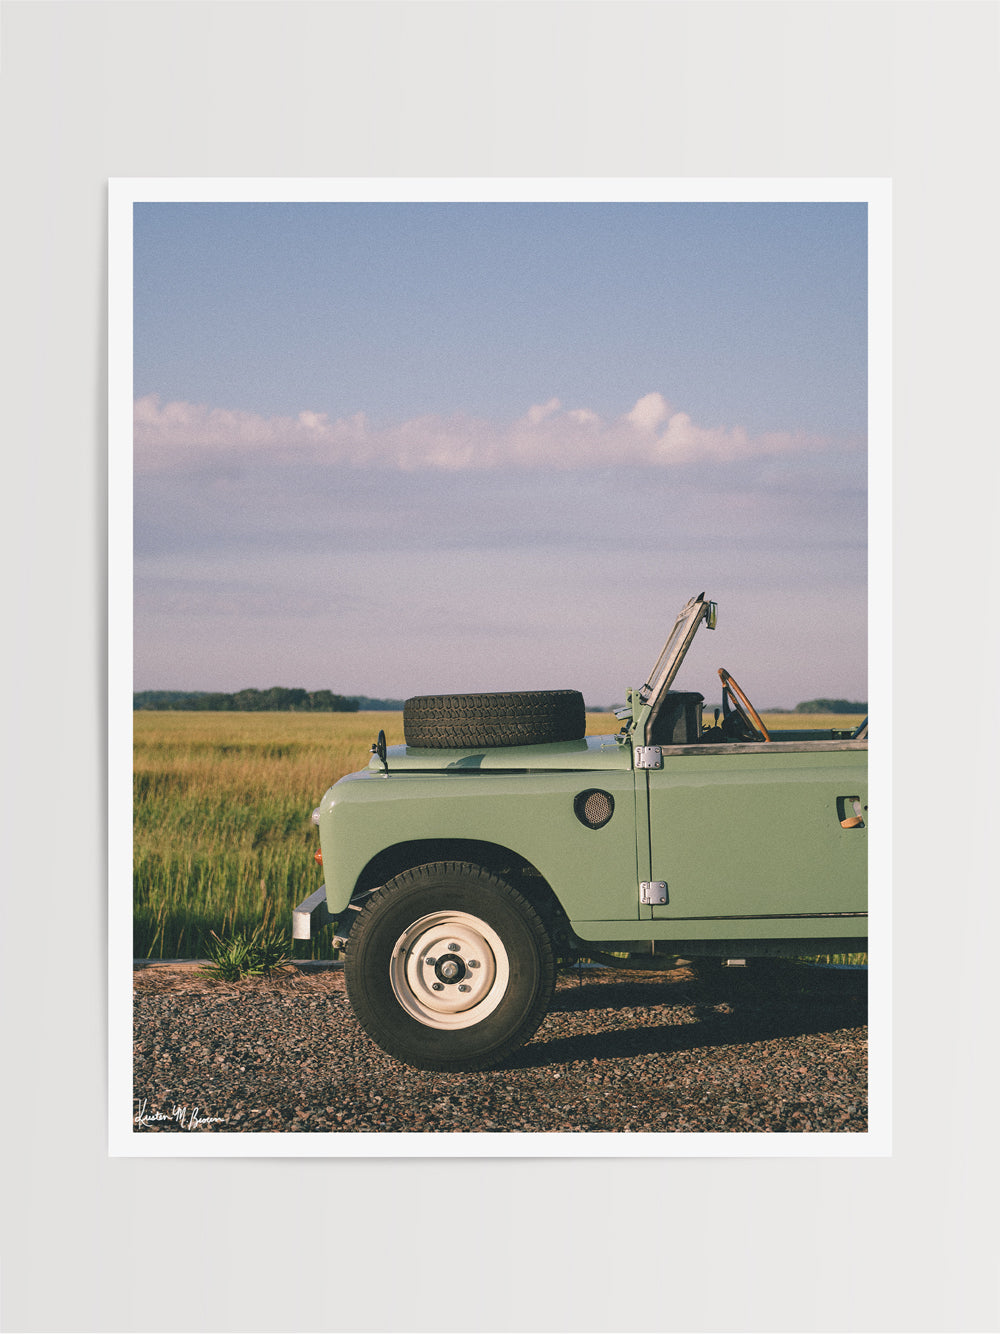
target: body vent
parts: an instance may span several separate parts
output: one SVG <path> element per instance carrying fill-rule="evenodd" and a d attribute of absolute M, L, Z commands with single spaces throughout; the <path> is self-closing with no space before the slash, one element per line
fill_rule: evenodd
<path fill-rule="evenodd" d="M 574 812 L 582 824 L 592 829 L 601 829 L 611 820 L 614 810 L 614 800 L 610 793 L 597 789 L 588 789 L 578 794 L 574 801 Z"/>

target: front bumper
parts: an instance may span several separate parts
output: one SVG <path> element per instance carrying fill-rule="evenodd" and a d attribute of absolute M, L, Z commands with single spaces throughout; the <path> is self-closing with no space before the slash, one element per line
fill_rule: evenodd
<path fill-rule="evenodd" d="M 315 936 L 320 928 L 332 924 L 336 920 L 328 910 L 325 884 L 292 910 L 292 939 L 309 940 Z"/>

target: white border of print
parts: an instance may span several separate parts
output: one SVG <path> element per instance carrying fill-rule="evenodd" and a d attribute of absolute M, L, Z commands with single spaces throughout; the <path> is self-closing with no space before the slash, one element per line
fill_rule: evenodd
<path fill-rule="evenodd" d="M 890 1154 L 891 1098 L 891 706 L 891 376 L 890 181 L 878 178 L 681 179 L 619 178 L 391 178 L 283 179 L 129 178 L 110 181 L 109 214 L 109 1152 L 116 1157 L 490 1157 L 864 1157 Z M 881 813 L 870 843 L 870 937 L 876 964 L 870 975 L 870 1129 L 864 1134 L 767 1135 L 763 1134 L 471 1134 L 226 1132 L 196 1135 L 151 1135 L 135 1131 L 131 1060 L 132 948 L 131 944 L 132 596 L 132 204 L 153 201 L 220 202 L 867 202 L 869 213 L 869 701 L 878 723 L 870 770 L 871 799 Z"/>

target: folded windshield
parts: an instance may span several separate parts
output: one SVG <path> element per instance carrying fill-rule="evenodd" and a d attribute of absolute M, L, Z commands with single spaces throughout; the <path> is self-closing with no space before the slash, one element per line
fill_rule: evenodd
<path fill-rule="evenodd" d="M 684 657 L 702 619 L 714 630 L 716 622 L 716 604 L 705 600 L 703 592 L 688 601 L 679 613 L 651 674 L 639 692 L 641 700 L 645 703 L 662 695 L 669 688 L 676 676 Z"/>

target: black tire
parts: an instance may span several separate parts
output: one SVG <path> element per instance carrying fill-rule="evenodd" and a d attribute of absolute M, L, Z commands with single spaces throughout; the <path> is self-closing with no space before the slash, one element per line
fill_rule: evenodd
<path fill-rule="evenodd" d="M 385 1052 L 412 1067 L 429 1070 L 468 1071 L 494 1067 L 531 1038 L 548 1009 L 555 985 L 555 959 L 547 930 L 532 905 L 506 882 L 474 864 L 443 861 L 404 871 L 371 896 L 349 936 L 344 973 L 351 1005 L 362 1028 Z"/>
<path fill-rule="evenodd" d="M 585 706 L 582 694 L 574 690 L 516 692 L 412 697 L 404 702 L 404 735 L 408 746 L 423 748 L 499 747 L 579 740 L 586 734 Z"/>

